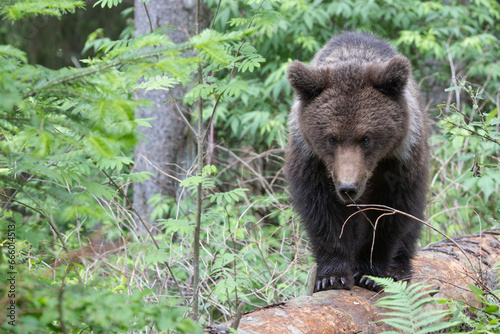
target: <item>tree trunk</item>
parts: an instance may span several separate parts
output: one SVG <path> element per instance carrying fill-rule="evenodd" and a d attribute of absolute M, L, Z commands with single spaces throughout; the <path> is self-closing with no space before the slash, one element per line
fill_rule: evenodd
<path fill-rule="evenodd" d="M 384 317 L 379 313 L 380 309 L 372 304 L 384 293 L 378 294 L 355 286 L 353 290 L 332 290 L 316 293 L 312 296 L 303 296 L 284 303 L 267 306 L 244 314 L 238 328 L 238 333 L 281 333 L 376 333 L 393 329 L 378 320 Z M 421 282 L 440 289 L 435 298 L 461 300 L 476 307 L 480 306 L 476 295 L 470 291 L 469 284 L 487 287 L 493 290 L 498 288 L 496 272 L 491 267 L 500 260 L 500 228 L 460 238 L 455 240 L 462 250 L 450 241 L 445 241 L 423 248 L 413 261 L 414 273 L 410 283 Z M 227 324 L 206 328 L 205 333 L 228 333 Z M 435 304 L 428 306 L 438 309 L 444 306 Z"/>
<path fill-rule="evenodd" d="M 150 181 L 146 181 L 142 184 L 136 183 L 134 187 L 134 207 L 144 221 L 149 222 L 152 210 L 147 201 L 154 195 L 159 193 L 175 198 L 178 187 L 178 179 L 182 179 L 195 159 L 196 153 L 196 140 L 183 121 L 176 110 L 169 91 L 162 90 L 152 90 L 146 93 L 142 91 L 137 94 L 137 98 L 147 99 L 153 102 L 152 108 L 139 108 L 136 112 L 136 118 L 156 118 L 150 122 L 152 128 L 141 128 L 140 131 L 147 137 L 147 142 L 141 141 L 135 149 L 135 166 L 134 171 L 148 171 L 154 174 Z M 173 42 L 182 43 L 195 34 L 195 24 L 196 0 L 153 0 L 146 2 L 135 0 L 135 23 L 136 35 L 151 33 L 150 22 L 153 30 L 165 25 L 174 26 L 178 28 L 168 27 L 168 35 Z M 177 104 L 182 107 L 182 99 L 187 90 L 179 84 L 171 90 L 173 95 L 178 100 Z M 202 22 L 202 29 L 207 26 L 208 10 L 202 10 L 205 18 Z M 145 232 L 143 226 L 139 224 L 141 231 Z M 147 6 L 147 14 L 144 6 Z M 156 222 L 150 222 L 154 226 Z"/>

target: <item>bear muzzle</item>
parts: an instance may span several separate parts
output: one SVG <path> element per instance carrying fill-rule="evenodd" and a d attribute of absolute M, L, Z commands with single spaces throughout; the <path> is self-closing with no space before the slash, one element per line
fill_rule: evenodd
<path fill-rule="evenodd" d="M 360 198 L 365 190 L 367 180 L 370 173 L 367 169 L 361 150 L 357 148 L 352 149 L 340 147 L 335 157 L 334 162 L 329 169 L 331 177 L 334 183 L 339 199 L 345 203 L 352 203 Z"/>
<path fill-rule="evenodd" d="M 342 184 L 337 187 L 337 192 L 341 200 L 345 202 L 352 202 L 360 196 L 358 196 L 360 188 L 356 184 L 350 183 L 344 183 L 346 184 Z"/>

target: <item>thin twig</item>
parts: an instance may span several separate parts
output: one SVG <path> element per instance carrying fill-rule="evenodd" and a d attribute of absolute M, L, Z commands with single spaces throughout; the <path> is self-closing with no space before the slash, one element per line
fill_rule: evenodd
<path fill-rule="evenodd" d="M 219 0 L 214 16 L 209 28 L 210 30 L 214 28 L 213 27 L 215 23 L 216 18 L 218 14 L 222 0 Z"/>
<path fill-rule="evenodd" d="M 265 178 L 265 177 L 260 174 L 244 160 L 239 157 L 230 150 L 222 146 L 217 145 L 216 147 L 227 152 L 235 159 L 239 161 L 253 173 L 256 175 L 261 182 L 262 185 L 267 194 L 279 205 L 280 204 L 274 191 L 268 182 Z"/>
<path fill-rule="evenodd" d="M 154 237 L 145 222 L 135 209 L 132 206 L 131 210 L 132 209 L 139 219 L 148 233 L 151 238 L 157 249 L 161 249 L 160 248 Z M 113 185 L 121 195 L 122 196 L 128 200 L 130 204 L 133 204 L 122 191 L 121 187 L 119 187 L 105 170 L 102 170 L 103 173 Z"/>
<path fill-rule="evenodd" d="M 26 184 L 31 181 L 31 180 L 35 175 L 36 174 L 31 174 L 27 180 L 17 189 L 14 192 L 8 199 L 6 203 L 4 205 L 1 212 L 0 213 L 0 218 L 2 217 L 4 212 L 10 204 L 14 199 L 14 198 L 21 190 L 24 186 Z"/>
<path fill-rule="evenodd" d="M 63 333 L 67 333 L 67 328 L 66 330 L 63 312 L 63 297 L 66 280 L 66 273 L 63 278 L 61 286 L 59 290 L 58 303 L 58 311 L 59 315 L 60 329 Z"/>
<path fill-rule="evenodd" d="M 235 330 L 238 328 L 239 324 L 243 314 L 243 311 L 245 303 L 243 300 L 238 306 L 236 311 L 235 318 L 231 325 L 231 328 Z"/>
<path fill-rule="evenodd" d="M 169 87 L 169 91 L 171 98 L 171 100 L 174 106 L 174 109 L 177 110 L 178 114 L 180 115 L 184 122 L 189 128 L 193 133 L 196 136 L 198 136 L 197 132 L 186 118 L 184 114 L 176 102 L 171 89 Z"/>
<path fill-rule="evenodd" d="M 450 68 L 452 76 L 452 84 L 453 86 L 457 86 L 457 82 L 456 77 L 455 68 L 449 47 L 449 45 L 447 42 L 446 46 Z M 460 92 L 457 88 L 457 90 L 455 90 L 456 102 L 457 108 L 460 108 Z"/>
<path fill-rule="evenodd" d="M 376 230 L 378 222 L 380 218 L 379 216 L 374 224 L 368 217 L 360 208 L 352 198 L 346 191 L 344 195 L 347 195 L 351 201 L 355 204 L 357 208 L 363 215 L 368 222 L 369 222 L 373 229 L 372 243 L 371 247 L 370 258 L 370 268 L 372 268 L 373 253 L 376 235 Z M 344 228 L 347 221 L 352 215 L 347 219 L 342 226 L 341 232 L 339 236 L 339 238 L 341 238 L 343 234 Z"/>
<path fill-rule="evenodd" d="M 380 219 L 385 216 L 393 215 L 396 213 L 394 212 L 387 212 L 389 213 L 384 213 L 379 216 L 376 220 L 374 225 L 373 232 L 372 242 L 370 254 L 370 268 L 372 268 L 373 264 L 373 256 L 375 243 L 376 237 L 376 230 Z"/>
<path fill-rule="evenodd" d="M 349 204 L 346 206 L 350 207 L 354 206 L 361 207 L 365 208 L 357 211 L 349 216 L 346 220 L 343 225 L 342 230 L 343 231 L 345 225 L 350 218 L 359 213 L 363 211 L 367 211 L 372 210 L 390 212 L 394 214 L 396 213 L 401 214 L 417 221 L 427 226 L 440 234 L 455 245 L 463 254 L 473 270 L 474 266 L 463 248 L 451 238 L 443 232 L 431 225 L 431 224 L 405 212 L 395 209 L 385 205 L 371 204 Z"/>
<path fill-rule="evenodd" d="M 147 7 L 146 2 L 143 2 L 143 6 L 145 10 L 145 12 L 147 16 L 150 27 L 150 32 L 153 33 L 154 29 L 153 31 L 152 21 L 150 17 L 149 12 Z"/>
<path fill-rule="evenodd" d="M 200 271 L 200 241 L 201 225 L 202 203 L 203 197 L 202 190 L 202 183 L 200 182 L 197 187 L 197 193 L 196 210 L 193 246 L 193 284 L 192 317 L 195 321 L 198 319 L 199 313 L 198 307 L 199 299 Z M 198 122 L 197 143 L 197 159 L 198 163 L 197 170 L 197 175 L 202 175 L 203 161 L 203 150 L 204 136 L 202 136 L 203 126 L 203 101 L 201 95 L 199 95 L 197 104 L 198 106 Z M 200 35 L 200 20 L 201 0 L 197 0 L 196 11 L 196 35 Z M 201 60 L 198 65 L 198 76 L 199 84 L 203 84 L 203 70 Z"/>

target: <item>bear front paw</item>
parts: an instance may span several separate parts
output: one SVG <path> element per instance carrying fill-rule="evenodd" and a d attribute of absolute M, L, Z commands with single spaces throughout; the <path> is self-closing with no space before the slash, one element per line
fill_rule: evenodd
<path fill-rule="evenodd" d="M 394 279 L 396 281 L 406 280 L 410 278 L 411 274 L 411 269 L 409 268 L 390 268 L 387 273 L 386 276 L 386 277 L 390 277 Z"/>
<path fill-rule="evenodd" d="M 374 281 L 363 274 L 356 272 L 354 275 L 355 281 L 355 285 L 369 290 L 371 291 L 378 292 L 382 290 L 382 287 L 378 285 Z"/>
<path fill-rule="evenodd" d="M 344 289 L 351 290 L 354 284 L 354 278 L 347 275 L 325 275 L 323 276 L 317 276 L 316 281 L 314 292 L 317 292 L 325 290 L 338 289 Z"/>

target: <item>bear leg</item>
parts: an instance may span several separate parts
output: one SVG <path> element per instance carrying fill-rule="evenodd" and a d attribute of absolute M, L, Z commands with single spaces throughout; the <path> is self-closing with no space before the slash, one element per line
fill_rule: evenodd
<path fill-rule="evenodd" d="M 408 279 L 411 275 L 412 271 L 411 260 L 414 254 L 415 250 L 414 242 L 415 238 L 411 235 L 402 238 L 402 239 L 396 249 L 394 257 L 392 258 L 387 272 L 385 277 L 391 277 L 396 281 Z"/>

